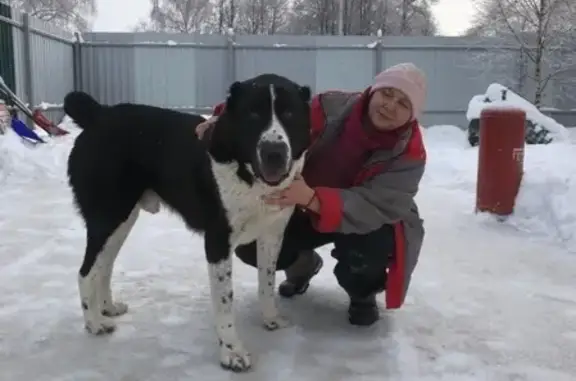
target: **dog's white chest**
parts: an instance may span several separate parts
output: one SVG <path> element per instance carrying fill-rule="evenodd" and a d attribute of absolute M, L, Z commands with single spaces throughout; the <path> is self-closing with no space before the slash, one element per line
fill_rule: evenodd
<path fill-rule="evenodd" d="M 244 183 L 238 180 L 234 166 L 229 165 L 215 164 L 213 169 L 218 186 L 221 199 L 226 210 L 229 223 L 232 229 L 230 240 L 231 245 L 235 248 L 239 245 L 251 242 L 266 232 L 270 226 L 274 225 L 274 222 L 280 219 L 288 219 L 291 213 L 291 209 L 284 209 L 266 204 L 262 199 L 263 195 L 270 191 L 270 189 L 262 185 L 257 184 L 251 187 Z"/>
<path fill-rule="evenodd" d="M 267 205 L 261 200 L 259 195 L 246 192 L 234 192 L 234 188 L 222 191 L 222 200 L 227 211 L 230 224 L 232 228 L 232 234 L 230 241 L 233 246 L 245 244 L 253 241 L 261 235 L 266 233 L 269 226 L 273 225 L 276 220 L 283 217 L 284 213 L 278 208 Z"/>

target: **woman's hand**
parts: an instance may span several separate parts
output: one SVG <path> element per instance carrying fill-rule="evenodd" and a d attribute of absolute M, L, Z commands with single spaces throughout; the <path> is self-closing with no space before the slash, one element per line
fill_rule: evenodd
<path fill-rule="evenodd" d="M 217 121 L 218 117 L 219 116 L 212 116 L 212 117 L 205 121 L 197 125 L 195 129 L 195 132 L 199 139 L 202 139 L 205 132 Z"/>
<path fill-rule="evenodd" d="M 301 206 L 309 206 L 315 197 L 315 191 L 307 185 L 301 175 L 297 175 L 289 187 L 283 190 L 271 194 L 264 197 L 266 204 L 275 205 L 282 207 Z"/>

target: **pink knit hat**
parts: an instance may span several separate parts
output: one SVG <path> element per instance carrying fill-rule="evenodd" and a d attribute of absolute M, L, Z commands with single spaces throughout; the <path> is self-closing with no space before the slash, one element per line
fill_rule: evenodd
<path fill-rule="evenodd" d="M 389 68 L 383 71 L 376 76 L 370 90 L 370 94 L 380 89 L 388 87 L 400 90 L 406 94 L 411 101 L 413 110 L 412 119 L 418 118 L 423 110 L 426 99 L 426 77 L 422 70 L 411 63 L 400 63 Z"/>

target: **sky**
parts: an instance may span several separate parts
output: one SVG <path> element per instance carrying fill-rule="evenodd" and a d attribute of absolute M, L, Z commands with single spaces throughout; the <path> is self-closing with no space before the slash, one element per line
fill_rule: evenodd
<path fill-rule="evenodd" d="M 97 0 L 98 14 L 93 25 L 94 31 L 107 32 L 129 31 L 138 21 L 148 16 L 151 6 L 150 0 L 121 0 Z M 471 0 L 440 0 L 438 4 L 433 7 L 434 14 L 439 24 L 440 34 L 452 36 L 460 34 L 466 30 L 470 24 L 473 14 L 474 8 Z M 131 12 L 125 12 L 128 8 Z"/>

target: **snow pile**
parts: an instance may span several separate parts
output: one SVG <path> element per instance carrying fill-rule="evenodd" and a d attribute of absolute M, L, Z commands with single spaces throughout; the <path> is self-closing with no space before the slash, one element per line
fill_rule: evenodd
<path fill-rule="evenodd" d="M 65 117 L 59 126 L 70 132 L 70 134 L 62 137 L 49 138 L 40 128 L 35 130 L 47 143 L 34 145 L 20 138 L 12 129 L 8 129 L 5 135 L 0 135 L 0 182 L 9 179 L 28 181 L 44 178 L 66 179 L 66 161 L 73 142 L 80 130 L 68 117 Z"/>
<path fill-rule="evenodd" d="M 576 248 L 576 163 L 576 144 L 572 142 L 560 142 L 549 145 L 526 145 L 524 163 L 525 173 L 519 194 L 516 201 L 515 213 L 503 223 L 497 222 L 488 215 L 473 218 L 470 223 L 484 223 L 491 227 L 499 229 L 507 228 L 528 238 L 549 240 L 563 244 L 568 248 Z M 455 126 L 433 126 L 425 130 L 424 135 L 428 152 L 428 163 L 421 190 L 430 187 L 449 193 L 454 204 L 446 207 L 458 209 L 464 214 L 474 215 L 478 154 L 478 148 L 467 145 L 465 132 Z"/>
<path fill-rule="evenodd" d="M 543 128 L 550 132 L 553 141 L 564 141 L 568 140 L 569 134 L 566 127 L 560 124 L 553 119 L 541 113 L 534 105 L 511 90 L 497 83 L 494 83 L 487 87 L 486 94 L 473 96 L 469 103 L 466 115 L 467 120 L 479 119 L 483 109 L 487 107 L 516 107 L 526 111 L 526 118 L 534 124 L 536 131 Z M 505 93 L 505 99 L 503 100 L 503 93 Z"/>

